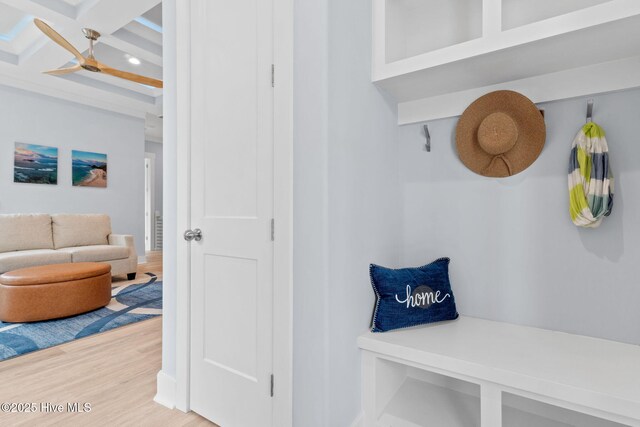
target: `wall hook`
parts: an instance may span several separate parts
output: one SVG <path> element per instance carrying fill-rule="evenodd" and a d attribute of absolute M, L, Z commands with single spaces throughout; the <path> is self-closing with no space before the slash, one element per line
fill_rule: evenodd
<path fill-rule="evenodd" d="M 592 122 L 593 111 L 594 101 L 593 99 L 589 99 L 587 103 L 587 111 L 586 122 L 588 123 Z"/>
<path fill-rule="evenodd" d="M 426 142 L 425 147 L 427 152 L 430 152 L 431 150 L 431 139 L 428 127 L 429 126 L 425 124 L 423 127 L 426 139 Z"/>

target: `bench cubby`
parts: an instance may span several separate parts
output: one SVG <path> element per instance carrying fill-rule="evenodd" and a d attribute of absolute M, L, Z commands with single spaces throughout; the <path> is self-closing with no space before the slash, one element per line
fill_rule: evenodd
<path fill-rule="evenodd" d="M 462 317 L 455 321 L 383 333 L 365 333 L 357 340 L 362 352 L 362 378 L 364 426 L 397 427 L 435 426 L 442 427 L 497 427 L 501 426 L 536 427 L 574 426 L 593 427 L 640 426 L 640 346 L 510 324 L 466 317 Z"/>

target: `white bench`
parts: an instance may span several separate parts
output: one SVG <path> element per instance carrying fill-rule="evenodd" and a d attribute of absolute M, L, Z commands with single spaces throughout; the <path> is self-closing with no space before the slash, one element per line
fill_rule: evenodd
<path fill-rule="evenodd" d="M 575 425 L 580 427 L 629 425 L 640 426 L 640 346 L 467 317 L 461 317 L 455 321 L 383 333 L 366 333 L 359 337 L 358 344 L 362 350 L 362 378 L 364 426 L 405 427 L 426 426 L 449 427 L 501 427 L 560 426 Z"/>

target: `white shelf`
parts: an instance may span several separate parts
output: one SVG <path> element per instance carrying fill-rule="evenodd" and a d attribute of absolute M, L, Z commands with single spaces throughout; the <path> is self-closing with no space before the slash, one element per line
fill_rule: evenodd
<path fill-rule="evenodd" d="M 478 396 L 463 393 L 449 388 L 437 386 L 430 383 L 409 377 L 407 377 L 401 387 L 384 409 L 378 421 L 379 427 L 413 427 L 430 426 L 465 427 L 480 426 L 480 400 Z"/>
<path fill-rule="evenodd" d="M 389 63 L 415 56 L 427 52 L 432 52 L 453 45 L 480 38 L 482 34 L 482 0 L 460 0 L 443 2 L 439 0 L 385 0 L 386 20 L 385 61 Z M 432 34 L 438 36 L 425 37 L 423 32 L 426 26 Z M 460 25 L 449 25 L 454 18 Z"/>
<path fill-rule="evenodd" d="M 496 427 L 495 419 L 527 416 L 507 411 L 501 415 L 495 405 L 509 404 L 517 399 L 504 399 L 500 396 L 506 392 L 528 399 L 582 414 L 586 419 L 599 418 L 610 421 L 592 424 L 606 426 L 618 424 L 640 426 L 640 347 L 633 345 L 473 318 L 461 317 L 455 321 L 383 333 L 367 333 L 359 337 L 358 344 L 363 351 L 363 389 L 365 393 L 365 417 L 373 410 L 378 421 L 386 413 L 396 417 L 402 412 L 394 401 L 408 399 L 409 392 L 404 392 L 403 387 L 418 387 L 408 376 L 425 383 L 422 393 L 431 396 L 435 391 L 434 386 L 450 388 L 452 392 L 445 392 L 443 398 L 466 401 L 460 394 L 480 396 L 492 418 L 488 418 L 484 425 Z M 539 415 L 513 403 L 513 409 L 533 415 L 532 424 Z M 453 383 L 444 383 L 433 378 L 449 378 Z M 406 420 L 416 424 L 416 416 L 407 416 Z M 479 386 L 481 393 L 472 389 Z M 427 372 L 420 378 L 420 371 Z M 441 401 L 437 407 L 444 407 Z"/>
<path fill-rule="evenodd" d="M 546 404 L 507 393 L 503 393 L 503 410 L 502 417 L 504 426 L 531 427 L 565 427 L 569 426 L 590 427 L 628 427 L 626 425 L 605 420 L 555 406 Z"/>
<path fill-rule="evenodd" d="M 610 2 L 613 0 L 538 0 L 534 1 L 526 0 L 502 0 L 502 29 L 505 30 L 516 28 L 555 17 L 567 14 L 590 7 Z"/>
<path fill-rule="evenodd" d="M 377 421 L 377 427 L 426 427 L 435 426 L 458 427 L 480 427 L 480 396 L 471 394 L 411 377 L 407 377 L 399 389 L 383 410 Z M 528 427 L 566 427 L 570 426 L 591 427 L 625 427 L 623 425 L 516 396 L 506 394 L 503 406 L 503 424 L 507 426 Z"/>
<path fill-rule="evenodd" d="M 424 105 L 433 99 L 431 110 L 437 111 L 437 104 L 444 98 L 450 98 L 446 103 L 456 106 L 441 114 L 418 115 L 410 120 L 420 121 L 460 114 L 469 103 L 456 101 L 457 93 L 530 80 L 531 90 L 536 89 L 536 77 L 557 78 L 558 86 L 564 83 L 562 72 L 580 69 L 603 63 L 611 64 L 639 55 L 637 47 L 640 43 L 640 1 L 634 0 L 547 0 L 536 2 L 521 0 L 481 0 L 466 0 L 458 2 L 421 1 L 415 0 L 374 0 L 374 25 L 372 79 L 378 85 L 392 94 L 400 105 L 421 100 Z M 573 96 L 595 93 L 586 82 L 575 90 Z M 615 86 L 616 79 L 598 76 L 603 80 L 599 86 Z M 465 13 L 452 13 L 458 3 L 469 6 Z M 537 100 L 542 102 L 554 97 L 550 94 Z M 399 116 L 400 123 L 410 123 L 409 119 Z M 631 83 L 635 87 L 640 86 L 637 78 Z M 584 81 L 593 81 L 587 73 Z"/>

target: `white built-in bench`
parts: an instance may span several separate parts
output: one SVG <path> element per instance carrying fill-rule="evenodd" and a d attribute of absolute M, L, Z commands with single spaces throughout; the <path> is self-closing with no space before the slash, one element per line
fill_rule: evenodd
<path fill-rule="evenodd" d="M 467 317 L 461 317 L 454 321 L 384 333 L 365 333 L 357 339 L 362 355 L 364 426 L 405 427 L 426 426 L 449 427 L 491 427 L 620 426 L 640 426 L 640 347 L 611 341 Z"/>

